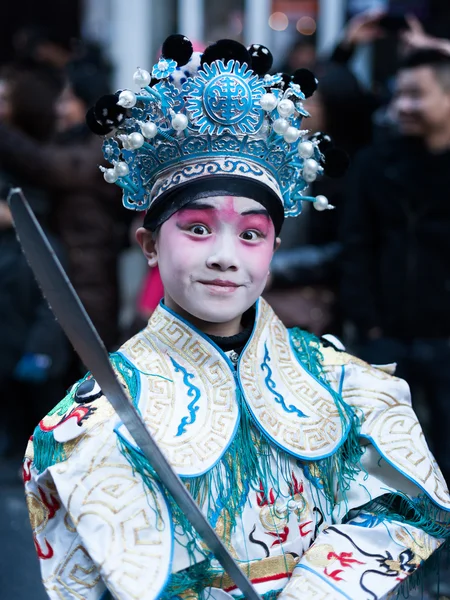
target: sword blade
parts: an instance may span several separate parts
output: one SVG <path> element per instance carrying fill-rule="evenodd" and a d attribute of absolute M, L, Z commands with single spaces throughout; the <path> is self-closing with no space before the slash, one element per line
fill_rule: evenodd
<path fill-rule="evenodd" d="M 116 377 L 109 360 L 107 351 L 97 332 L 24 196 L 20 188 L 15 188 L 10 191 L 8 199 L 18 237 L 28 261 L 44 294 L 60 324 L 81 359 L 93 375 L 106 397 L 144 455 L 189 521 L 237 586 L 249 600 L 261 600 L 251 583 L 241 570 L 211 526 L 180 479 L 166 459 Z"/>

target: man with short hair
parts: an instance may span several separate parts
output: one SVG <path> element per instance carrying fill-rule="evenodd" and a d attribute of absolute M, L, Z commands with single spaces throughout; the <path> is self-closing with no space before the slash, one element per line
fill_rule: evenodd
<path fill-rule="evenodd" d="M 436 457 L 448 482 L 450 477 L 450 264 L 448 259 L 450 255 L 450 58 L 436 50 L 421 50 L 407 56 L 398 73 L 393 107 L 398 119 L 399 136 L 376 144 L 362 152 L 354 163 L 348 193 L 342 231 L 344 250 L 343 256 L 342 305 L 347 317 L 356 327 L 363 358 L 373 363 L 397 362 L 397 375 L 406 378 L 412 386 L 420 386 L 426 394 L 426 403 L 430 410 L 430 433 Z"/>

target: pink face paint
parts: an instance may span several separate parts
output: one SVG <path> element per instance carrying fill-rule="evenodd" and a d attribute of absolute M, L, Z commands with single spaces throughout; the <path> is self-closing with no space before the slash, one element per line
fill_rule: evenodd
<path fill-rule="evenodd" d="M 232 322 L 239 324 L 241 315 L 255 302 L 264 289 L 273 252 L 275 234 L 273 224 L 266 214 L 241 214 L 246 212 L 261 211 L 262 207 L 256 201 L 241 197 L 212 197 L 203 199 L 200 203 L 211 205 L 211 208 L 195 208 L 195 204 L 176 213 L 162 225 L 157 244 L 158 263 L 166 294 L 166 304 L 177 312 L 187 317 L 191 316 L 206 323 L 220 323 L 226 325 Z M 241 236 L 245 231 L 253 231 L 262 233 L 247 241 Z M 193 225 L 204 225 L 208 230 L 196 232 Z"/>
<path fill-rule="evenodd" d="M 273 225 L 269 217 L 265 215 L 261 214 L 262 215 L 251 215 L 241 216 L 239 223 L 239 227 L 242 231 L 249 230 L 256 230 L 261 232 L 265 237 L 269 234 L 271 224 L 273 230 Z"/>
<path fill-rule="evenodd" d="M 187 208 L 181 210 L 175 214 L 176 220 L 178 226 L 183 228 L 193 224 L 198 223 L 204 224 L 211 227 L 217 218 L 216 210 L 210 209 L 199 209 Z"/>

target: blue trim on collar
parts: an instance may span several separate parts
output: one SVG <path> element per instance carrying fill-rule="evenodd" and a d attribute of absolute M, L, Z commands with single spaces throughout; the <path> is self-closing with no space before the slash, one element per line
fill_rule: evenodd
<path fill-rule="evenodd" d="M 209 344 L 218 351 L 229 367 L 237 387 L 244 398 L 241 388 L 238 376 L 230 359 L 208 336 L 198 329 L 185 319 L 166 306 L 162 299 L 158 305 L 171 315 L 182 322 L 202 338 L 205 342 Z M 236 423 L 228 444 L 224 447 L 223 451 L 214 463 L 205 470 L 194 475 L 184 475 L 178 474 L 181 479 L 191 479 L 199 477 L 211 471 L 220 461 L 228 450 L 235 438 L 241 421 L 241 409 L 238 402 L 236 402 L 237 412 L 237 416 Z M 119 430 L 123 423 L 121 420 L 114 428 L 116 435 L 122 439 L 125 439 L 123 435 Z M 143 456 L 141 449 L 137 446 L 133 439 L 133 444 L 137 451 Z M 139 411 L 139 402 L 141 390 L 140 385 L 138 401 L 136 403 L 136 407 Z M 258 311 L 260 302 L 258 298 L 256 305 L 256 313 L 258 316 Z M 139 380 L 142 375 L 138 369 L 133 365 L 140 375 Z M 255 326 L 250 337 L 252 337 L 255 329 Z M 128 439 L 126 443 L 130 443 Z M 127 357 L 129 363 L 130 361 Z M 256 324 L 256 316 L 255 321 Z"/>
<path fill-rule="evenodd" d="M 238 373 L 230 359 L 216 343 L 204 333 L 187 320 L 179 315 L 171 309 L 165 305 L 162 298 L 159 304 L 159 306 L 173 316 L 178 319 L 190 328 L 219 352 L 221 356 L 225 359 L 233 374 L 236 373 L 235 378 L 238 382 Z M 255 304 L 256 313 L 255 316 L 254 326 L 250 336 L 241 354 L 242 357 L 254 334 L 260 311 L 260 299 L 258 298 Z"/>
<path fill-rule="evenodd" d="M 426 494 L 426 495 L 431 502 L 437 506 L 442 510 L 446 512 L 450 512 L 450 507 L 446 507 L 440 504 L 436 499 L 432 498 L 427 490 L 420 484 L 410 476 L 407 474 L 397 465 L 389 459 L 386 456 L 380 449 L 374 439 L 374 438 L 369 435 L 360 433 L 360 437 L 368 440 L 373 446 L 379 454 L 383 460 L 384 460 L 392 467 L 403 476 L 410 481 Z"/>
<path fill-rule="evenodd" d="M 236 371 L 236 379 L 239 384 L 240 389 L 252 420 L 258 428 L 264 437 L 274 444 L 278 448 L 297 459 L 308 462 L 312 462 L 324 459 L 334 455 L 337 451 L 345 442 L 348 436 L 351 426 L 351 421 L 348 422 L 346 429 L 342 431 L 342 436 L 340 442 L 329 453 L 317 457 L 305 456 L 294 453 L 282 445 L 265 431 L 262 426 L 258 421 L 253 412 L 252 408 L 246 398 L 239 380 L 239 376 L 241 361 L 249 345 L 252 341 L 255 333 L 260 314 L 260 302 L 259 298 L 256 304 L 255 325 L 251 334 L 238 360 Z M 328 394 L 331 394 L 329 387 L 319 380 L 301 363 L 306 372 L 325 389 Z M 289 330 L 286 328 L 290 345 L 296 360 L 300 363 L 294 348 Z"/>

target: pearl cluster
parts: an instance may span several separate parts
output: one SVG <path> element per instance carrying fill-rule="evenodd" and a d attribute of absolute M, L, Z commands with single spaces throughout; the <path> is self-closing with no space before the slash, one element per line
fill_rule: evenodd
<path fill-rule="evenodd" d="M 129 175 L 129 168 L 126 162 L 122 161 L 114 161 L 114 168 L 106 168 L 101 166 L 100 169 L 103 173 L 104 178 L 106 182 L 111 183 L 115 183 L 118 178 L 125 177 Z"/>
<path fill-rule="evenodd" d="M 298 117 L 307 115 L 302 106 L 301 102 L 294 102 L 291 98 L 299 100 L 300 86 L 298 90 L 289 88 L 280 94 L 278 90 L 266 91 L 260 99 L 260 107 L 267 115 L 257 135 L 260 139 L 270 137 L 271 131 L 280 136 L 289 144 L 298 144 L 296 149 L 291 152 L 297 152 L 303 162 L 301 173 L 303 180 L 308 184 L 313 183 L 324 170 L 317 159 L 317 142 L 303 139 L 308 132 L 299 129 L 293 125 L 298 123 Z M 189 127 L 189 120 L 186 114 L 169 109 L 170 128 L 165 129 L 150 120 L 135 120 L 141 130 L 126 134 L 116 135 L 125 150 L 137 150 L 147 144 L 146 140 L 153 140 L 159 133 L 163 135 L 178 135 Z M 133 82 L 140 89 L 137 93 L 128 89 L 121 91 L 116 104 L 126 109 L 133 109 L 138 101 L 149 102 L 158 101 L 159 93 L 154 89 L 149 87 L 152 77 L 149 71 L 138 67 L 133 76 Z M 120 179 L 119 184 L 125 188 L 134 186 L 129 175 L 129 166 L 123 161 L 115 161 L 113 168 L 100 167 L 105 180 L 109 183 L 115 183 Z M 334 208 L 322 194 L 315 198 L 305 196 L 300 200 L 311 201 L 316 210 L 321 211 Z M 160 60 L 157 66 L 161 72 L 168 66 L 164 60 Z M 270 115 L 276 110 L 276 116 Z"/>
<path fill-rule="evenodd" d="M 273 92 L 268 92 L 263 95 L 260 100 L 260 105 L 263 110 L 269 114 L 276 110 L 279 116 L 272 122 L 272 128 L 275 133 L 282 136 L 287 143 L 292 144 L 297 142 L 304 132 L 291 125 L 289 118 L 295 113 L 296 109 L 294 102 L 287 97 L 291 93 L 289 89 L 283 96 L 280 101 Z M 321 172 L 322 168 L 318 161 L 313 158 L 315 153 L 316 144 L 311 141 L 300 141 L 297 148 L 298 154 L 304 160 L 302 174 L 303 179 L 309 184 L 313 183 Z M 317 211 L 321 211 L 334 208 L 329 203 L 325 196 L 321 195 L 313 199 L 313 204 Z"/>
<path fill-rule="evenodd" d="M 127 150 L 136 150 L 145 145 L 145 138 L 152 139 L 158 134 L 158 127 L 153 121 L 136 121 L 140 128 L 141 132 L 133 132 L 129 135 L 123 134 L 116 136 L 122 143 L 123 148 Z M 129 170 L 128 165 L 124 162 L 117 162 L 113 168 L 106 169 L 103 167 L 100 168 L 104 175 L 104 179 L 109 183 L 115 183 L 117 179 L 129 175 Z M 148 96 L 140 96 L 131 90 L 126 89 L 120 92 L 117 103 L 118 105 L 128 109 L 135 107 L 138 99 L 143 100 Z M 170 111 L 171 121 L 171 129 L 178 133 L 183 131 L 188 127 L 189 123 L 188 117 L 182 113 L 177 113 L 171 109 Z M 138 67 L 133 77 L 134 84 L 140 88 L 147 88 L 151 80 L 151 74 L 146 70 Z M 162 67 L 160 60 L 159 66 Z M 147 98 L 150 100 L 151 96 Z"/>

